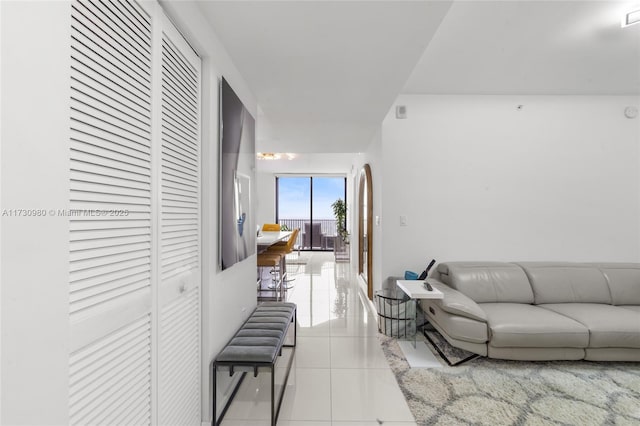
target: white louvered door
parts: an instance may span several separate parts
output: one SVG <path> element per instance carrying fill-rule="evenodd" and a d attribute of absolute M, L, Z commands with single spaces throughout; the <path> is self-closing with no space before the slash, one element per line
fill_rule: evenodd
<path fill-rule="evenodd" d="M 161 199 L 160 234 L 159 343 L 159 425 L 200 425 L 200 284 L 201 278 L 200 253 L 200 60 L 169 21 L 164 19 L 161 54 L 162 70 L 161 144 Z"/>
<path fill-rule="evenodd" d="M 70 423 L 79 425 L 98 424 L 150 424 L 152 411 L 151 366 L 152 338 L 151 313 L 152 298 L 151 157 L 151 19 L 135 2 L 93 2 L 82 0 L 72 4 L 71 137 L 71 205 L 70 220 L 70 314 L 72 347 L 69 361 L 70 377 Z"/>
<path fill-rule="evenodd" d="M 200 60 L 155 3 L 146 2 L 143 7 L 131 0 L 80 0 L 72 3 L 71 63 L 70 228 L 69 309 L 71 344 L 69 360 L 69 423 L 83 425 L 200 424 L 200 100 Z"/>

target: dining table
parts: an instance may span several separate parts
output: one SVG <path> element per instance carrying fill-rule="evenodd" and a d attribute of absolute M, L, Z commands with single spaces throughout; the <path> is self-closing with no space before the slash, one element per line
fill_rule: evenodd
<path fill-rule="evenodd" d="M 270 246 L 280 241 L 286 240 L 292 233 L 292 231 L 260 231 L 257 236 L 256 240 L 257 244 L 258 253 L 264 252 Z"/>

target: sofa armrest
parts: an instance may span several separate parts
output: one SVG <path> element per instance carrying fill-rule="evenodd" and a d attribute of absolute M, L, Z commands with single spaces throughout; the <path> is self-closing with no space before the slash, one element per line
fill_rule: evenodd
<path fill-rule="evenodd" d="M 443 283 L 434 279 L 428 279 L 427 281 L 435 288 L 442 292 L 444 296 L 444 298 L 440 300 L 432 300 L 444 311 L 456 315 L 462 316 L 479 321 L 487 322 L 487 316 L 477 303 L 467 296 Z"/>

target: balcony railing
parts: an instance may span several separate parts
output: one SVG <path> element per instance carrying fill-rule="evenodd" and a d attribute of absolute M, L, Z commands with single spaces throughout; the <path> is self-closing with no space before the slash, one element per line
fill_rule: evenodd
<path fill-rule="evenodd" d="M 336 220 L 332 219 L 313 220 L 313 224 L 320 224 L 320 232 L 310 236 L 306 232 L 314 228 L 308 219 L 279 219 L 279 225 L 285 225 L 291 230 L 299 227 L 300 231 L 294 247 L 299 247 L 304 250 L 332 250 L 333 246 L 334 238 L 337 234 L 337 227 Z"/>

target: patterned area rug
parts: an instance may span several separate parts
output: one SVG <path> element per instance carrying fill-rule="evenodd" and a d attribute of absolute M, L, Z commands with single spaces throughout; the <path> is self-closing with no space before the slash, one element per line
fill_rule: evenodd
<path fill-rule="evenodd" d="M 444 366 L 432 369 L 410 368 L 396 340 L 379 334 L 384 353 L 393 371 L 411 410 L 419 425 L 585 425 L 640 425 L 640 363 L 601 363 L 580 361 L 532 362 L 509 361 L 478 358 L 457 367 Z"/>

